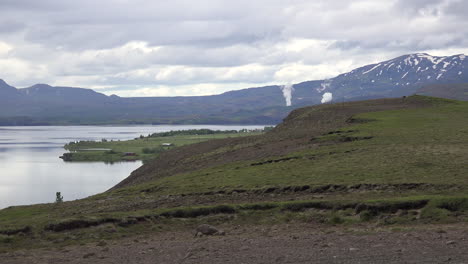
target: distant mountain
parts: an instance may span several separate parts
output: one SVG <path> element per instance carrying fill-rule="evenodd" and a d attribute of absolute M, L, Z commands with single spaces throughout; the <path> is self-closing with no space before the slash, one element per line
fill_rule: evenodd
<path fill-rule="evenodd" d="M 96 92 L 90 89 L 77 88 L 65 87 L 53 87 L 49 85 L 45 84 L 37 84 L 28 88 L 20 89 L 19 90 L 23 95 L 34 101 L 41 102 L 61 103 L 72 104 L 81 104 L 100 103 L 107 100 L 108 98 L 106 95 Z"/>
<path fill-rule="evenodd" d="M 145 123 L 162 124 L 214 124 L 218 123 L 231 124 L 271 124 L 280 122 L 292 109 L 308 105 L 320 104 L 324 93 L 330 93 L 333 101 L 348 101 L 377 98 L 394 97 L 413 94 L 429 85 L 440 84 L 439 89 L 449 89 L 447 84 L 468 83 L 468 61 L 464 55 L 438 57 L 422 53 L 401 56 L 391 60 L 361 67 L 331 79 L 310 81 L 295 84 L 291 94 L 291 106 L 286 106 L 282 86 L 270 86 L 232 91 L 217 95 L 207 96 L 126 98 L 115 96 L 107 96 L 89 89 L 66 87 L 53 87 L 46 84 L 37 84 L 27 88 L 17 89 L 0 80 L 0 125 L 43 124 L 141 124 Z M 463 93 L 452 93 L 452 99 L 465 99 Z"/>
<path fill-rule="evenodd" d="M 8 99 L 9 100 L 13 100 L 16 99 L 21 96 L 20 95 L 19 92 L 16 88 L 9 85 L 4 81 L 0 79 L 0 99 L 2 103 L 6 103 Z"/>
<path fill-rule="evenodd" d="M 328 91 L 333 94 L 334 101 L 344 101 L 388 97 L 396 97 L 415 93 L 421 87 L 430 84 L 440 84 L 461 83 L 468 82 L 468 62 L 465 55 L 458 55 L 442 57 L 432 56 L 425 53 L 417 53 L 398 57 L 394 59 L 361 67 L 333 78 L 310 85 L 305 89 L 310 91 L 311 88 L 320 95 Z M 315 98 L 315 104 L 321 102 Z"/>

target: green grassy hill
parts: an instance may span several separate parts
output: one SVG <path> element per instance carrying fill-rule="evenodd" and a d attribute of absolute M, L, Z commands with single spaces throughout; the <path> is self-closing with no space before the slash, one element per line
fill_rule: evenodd
<path fill-rule="evenodd" d="M 258 224 L 266 225 L 279 222 L 300 221 L 347 225 L 359 224 L 388 225 L 467 222 L 468 218 L 468 102 L 420 96 L 412 96 L 404 98 L 385 99 L 315 106 L 295 110 L 276 128 L 262 135 L 212 140 L 175 148 L 164 153 L 135 171 L 132 175 L 107 192 L 82 200 L 53 204 L 13 207 L 0 211 L 0 233 L 5 235 L 0 241 L 0 249 L 8 250 L 13 248 L 78 243 L 178 228 L 190 228 L 201 222 L 229 225 Z"/>

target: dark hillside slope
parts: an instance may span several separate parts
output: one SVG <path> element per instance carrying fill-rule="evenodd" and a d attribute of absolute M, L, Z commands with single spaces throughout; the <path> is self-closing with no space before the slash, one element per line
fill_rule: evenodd
<path fill-rule="evenodd" d="M 418 108 L 431 106 L 431 102 L 424 97 L 412 96 L 413 97 L 390 99 L 381 99 L 373 100 L 321 105 L 297 109 L 290 113 L 286 119 L 272 131 L 261 136 L 215 140 L 186 146 L 169 151 L 152 162 L 144 165 L 133 173 L 114 188 L 124 187 L 146 182 L 177 174 L 239 161 L 254 160 L 283 155 L 303 149 L 316 148 L 320 145 L 314 139 L 327 132 L 332 131 L 356 122 L 351 116 L 361 113 L 390 110 Z"/>

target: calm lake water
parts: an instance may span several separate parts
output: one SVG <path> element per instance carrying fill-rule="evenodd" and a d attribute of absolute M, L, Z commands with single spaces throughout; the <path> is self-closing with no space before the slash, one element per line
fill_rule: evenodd
<path fill-rule="evenodd" d="M 65 201 L 87 197 L 107 190 L 125 178 L 134 170 L 143 164 L 139 161 L 108 164 L 101 162 L 86 162 L 72 163 L 63 161 L 58 157 L 65 152 L 63 145 L 71 141 L 80 140 L 99 140 L 103 138 L 117 140 L 125 140 L 152 133 L 174 130 L 207 128 L 215 130 L 252 129 L 261 128 L 265 126 L 233 126 L 211 125 L 181 125 L 173 126 L 161 125 L 159 126 L 58 126 L 36 127 L 0 127 L 0 208 L 17 205 L 55 202 L 55 192 L 61 191 Z"/>

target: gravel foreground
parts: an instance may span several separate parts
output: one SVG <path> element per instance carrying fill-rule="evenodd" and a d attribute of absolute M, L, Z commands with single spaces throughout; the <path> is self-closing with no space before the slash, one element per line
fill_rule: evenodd
<path fill-rule="evenodd" d="M 183 232 L 169 232 L 110 241 L 103 241 L 92 244 L 55 249 L 43 249 L 13 252 L 0 255 L 0 262 L 4 264 L 31 263 L 165 263 L 468 263 L 468 226 L 442 226 L 408 231 L 402 230 L 393 230 L 368 231 L 364 229 L 346 230 L 335 228 L 313 228 L 309 226 L 283 225 L 276 226 L 226 229 L 226 236 L 206 236 L 199 238 L 189 231 Z"/>

